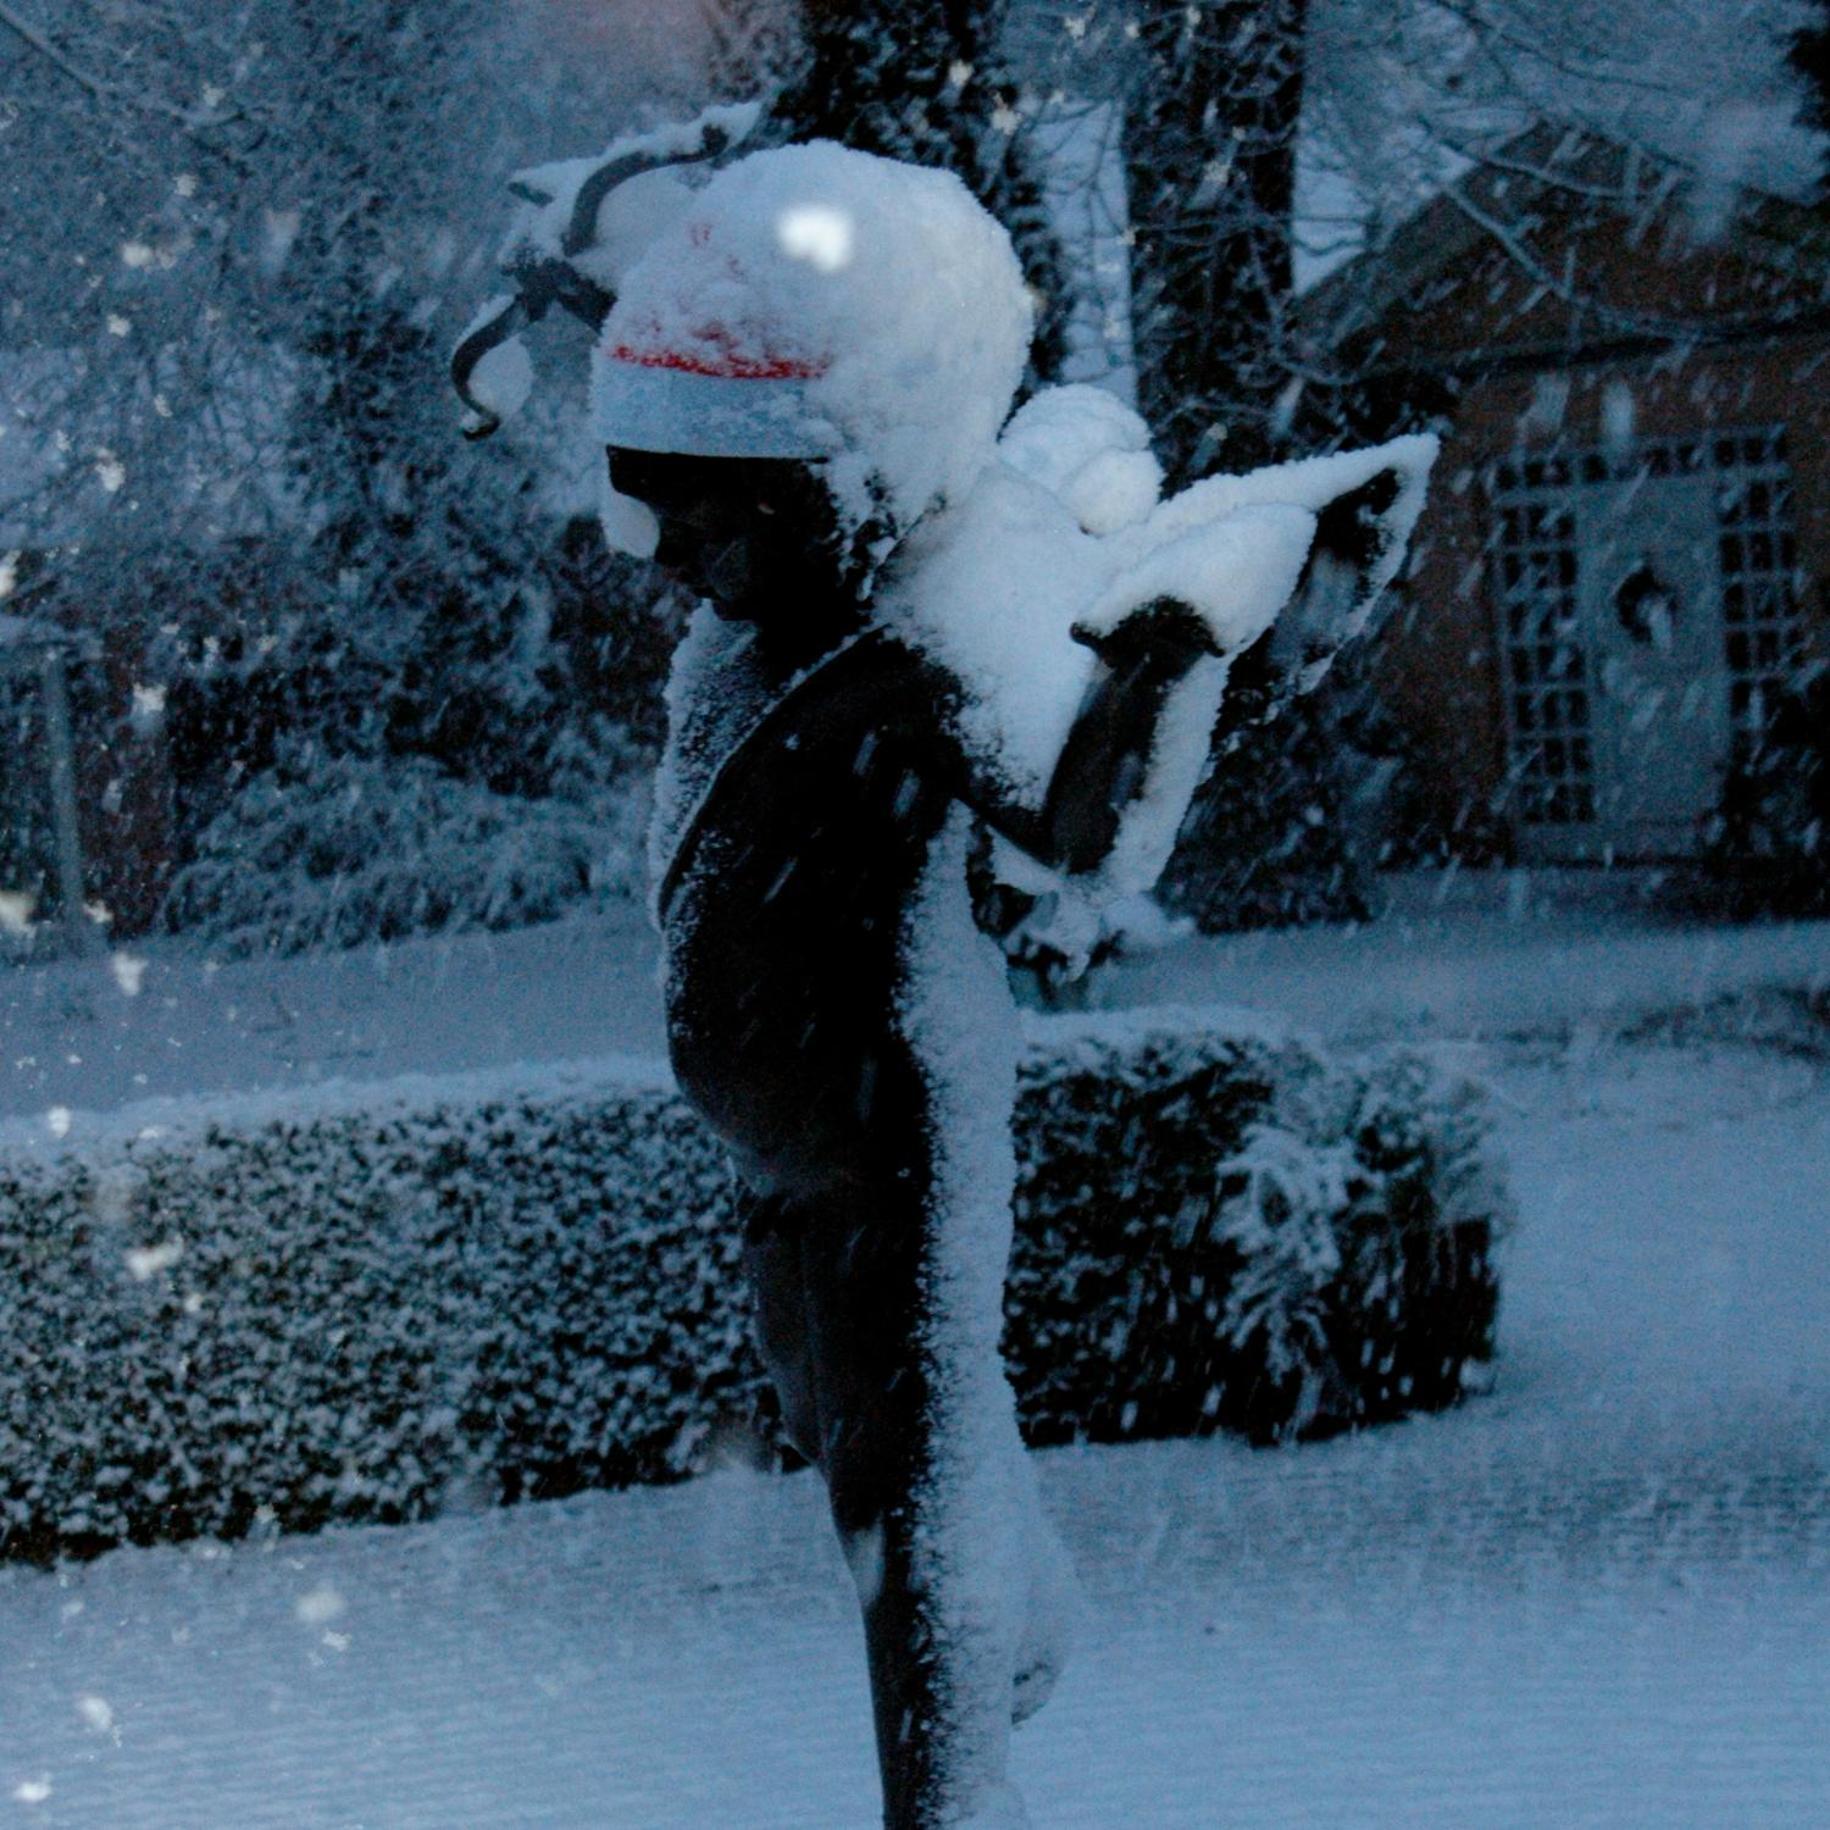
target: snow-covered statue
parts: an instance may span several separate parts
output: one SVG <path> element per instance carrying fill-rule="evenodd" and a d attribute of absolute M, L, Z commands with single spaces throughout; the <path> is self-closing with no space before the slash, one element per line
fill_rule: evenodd
<path fill-rule="evenodd" d="M 761 1344 L 794 1444 L 820 1468 L 863 1611 L 887 1823 L 902 1829 L 1024 1821 L 1006 1766 L 1010 1726 L 1042 1702 L 1059 1667 L 1069 1573 L 1038 1504 L 999 1350 L 1014 1175 L 1015 1024 L 1002 951 L 974 925 L 969 860 L 1038 901 L 1066 952 L 1097 932 L 1098 909 L 1154 883 L 1201 773 L 1232 658 L 1285 615 L 1289 672 L 1320 669 L 1397 565 L 1433 452 L 1428 440 L 1206 482 L 1164 501 L 1144 424 L 1113 397 L 1086 387 L 1046 391 L 1011 416 L 1030 336 L 1030 304 L 1007 236 L 953 176 L 817 142 L 638 177 L 601 191 L 572 253 L 529 234 L 538 259 L 565 258 L 610 300 L 594 355 L 594 415 L 608 458 L 604 526 L 613 544 L 680 569 L 703 596 L 675 660 L 651 855 L 672 1060 L 680 1088 L 731 1149 Z M 498 411 L 521 371 L 496 314 L 461 360 L 479 413 Z M 583 167 L 532 187 L 538 223 L 578 225 Z M 660 158 L 704 153 L 703 122 L 658 146 Z"/>

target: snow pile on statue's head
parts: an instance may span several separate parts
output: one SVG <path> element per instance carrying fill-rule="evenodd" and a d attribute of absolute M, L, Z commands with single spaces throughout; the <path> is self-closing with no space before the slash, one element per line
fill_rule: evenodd
<path fill-rule="evenodd" d="M 1007 234 L 953 175 L 818 142 L 755 153 L 721 171 L 629 270 L 596 351 L 594 397 L 598 434 L 608 446 L 708 455 L 793 457 L 822 462 L 843 519 L 898 537 L 939 501 L 960 499 L 989 459 L 1020 380 L 1032 330 L 1032 308 Z"/>

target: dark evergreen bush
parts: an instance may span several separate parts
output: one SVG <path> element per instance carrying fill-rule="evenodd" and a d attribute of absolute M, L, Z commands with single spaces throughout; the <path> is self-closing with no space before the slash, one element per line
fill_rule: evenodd
<path fill-rule="evenodd" d="M 1401 736 L 1380 712 L 1368 678 L 1366 645 L 1347 651 L 1315 689 L 1294 695 L 1273 670 L 1267 643 L 1262 641 L 1235 661 L 1214 743 L 1212 769 L 1195 795 L 1159 892 L 1164 904 L 1208 933 L 1366 919 L 1377 907 L 1375 872 L 1394 848 L 1388 800 L 1403 763 Z"/>
<path fill-rule="evenodd" d="M 1734 914 L 1802 916 L 1830 913 L 1830 664 L 1820 663 L 1803 671 L 1772 710 L 1761 739 L 1736 760 L 1725 779 L 1719 808 L 1704 859 L 1719 892 L 1725 890 Z"/>
<path fill-rule="evenodd" d="M 1027 1434 L 1036 1443 L 1193 1435 L 1225 1427 L 1260 1443 L 1313 1437 L 1456 1402 L 1470 1364 L 1490 1359 L 1498 1295 L 1492 1248 L 1506 1201 L 1482 1154 L 1482 1127 L 1473 1090 L 1440 1083 L 1409 1057 L 1345 1073 L 1299 1047 L 1226 1034 L 1169 1034 L 1084 1034 L 1071 1049 L 1032 1056 L 1026 1071 L 1007 1348 Z"/>

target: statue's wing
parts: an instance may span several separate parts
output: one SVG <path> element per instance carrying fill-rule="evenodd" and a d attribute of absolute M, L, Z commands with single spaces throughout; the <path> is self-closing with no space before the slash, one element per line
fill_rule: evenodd
<path fill-rule="evenodd" d="M 1401 563 L 1424 502 L 1429 474 L 1440 447 L 1433 435 L 1411 435 L 1375 447 L 1268 467 L 1242 475 L 1207 478 L 1163 504 L 1143 528 L 1126 537 L 1152 542 L 1167 541 L 1245 510 L 1280 505 L 1303 509 L 1315 518 L 1315 540 L 1299 581 L 1276 621 L 1268 660 L 1290 691 L 1305 692 L 1322 678 L 1340 647 L 1364 632 Z"/>

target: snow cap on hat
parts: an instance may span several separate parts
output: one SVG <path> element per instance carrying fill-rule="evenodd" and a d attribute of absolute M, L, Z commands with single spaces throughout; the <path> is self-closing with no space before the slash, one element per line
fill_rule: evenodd
<path fill-rule="evenodd" d="M 840 513 L 855 527 L 882 521 L 898 536 L 937 502 L 963 493 L 990 456 L 1019 384 L 1032 330 L 1032 307 L 1008 235 L 953 175 L 817 142 L 754 153 L 721 171 L 629 270 L 595 352 L 594 405 L 598 434 L 608 446 L 714 456 L 794 458 L 824 462 Z"/>

